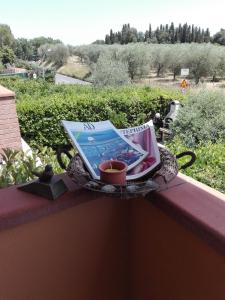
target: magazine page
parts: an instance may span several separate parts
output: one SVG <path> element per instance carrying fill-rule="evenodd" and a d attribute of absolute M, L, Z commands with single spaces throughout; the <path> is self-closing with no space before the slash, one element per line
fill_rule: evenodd
<path fill-rule="evenodd" d="M 142 125 L 135 127 L 124 129 L 120 129 L 120 132 L 126 137 L 133 143 L 137 145 L 141 149 L 143 149 L 148 152 L 148 156 L 146 158 L 130 171 L 127 173 L 126 180 L 132 180 L 140 178 L 144 176 L 150 172 L 158 166 L 160 162 L 160 155 L 155 134 L 154 126 L 152 120 Z"/>
<path fill-rule="evenodd" d="M 117 160 L 124 161 L 127 165 L 129 170 L 130 170 L 139 164 L 149 153 L 134 144 L 121 133 L 113 125 L 110 121 L 92 122 L 87 123 L 81 122 L 65 121 L 61 121 L 70 138 L 73 144 L 77 149 L 87 167 L 91 174 L 94 179 L 100 179 L 100 172 L 97 166 L 102 162 L 106 160 Z"/>

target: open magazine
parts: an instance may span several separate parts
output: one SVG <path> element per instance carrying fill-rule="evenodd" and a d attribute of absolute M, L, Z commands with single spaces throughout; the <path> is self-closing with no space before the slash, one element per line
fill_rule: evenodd
<path fill-rule="evenodd" d="M 106 160 L 117 160 L 124 161 L 128 167 L 128 171 L 138 165 L 150 154 L 139 146 L 133 143 L 123 135 L 120 131 L 116 129 L 110 121 L 92 122 L 85 123 L 85 122 L 62 121 L 62 124 L 67 132 L 73 144 L 77 149 L 83 160 L 86 166 L 94 179 L 100 179 L 100 172 L 97 166 L 102 162 Z"/>
<path fill-rule="evenodd" d="M 124 129 L 120 129 L 120 132 L 126 137 L 133 143 L 137 145 L 141 149 L 143 149 L 148 152 L 147 157 L 135 167 L 127 173 L 126 180 L 132 180 L 140 178 L 153 171 L 160 163 L 160 155 L 156 139 L 154 127 L 152 120 L 150 121 L 142 125 L 135 127 Z"/>

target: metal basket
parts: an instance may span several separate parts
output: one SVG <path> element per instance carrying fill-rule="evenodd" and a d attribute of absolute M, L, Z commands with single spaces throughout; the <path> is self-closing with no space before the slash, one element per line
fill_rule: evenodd
<path fill-rule="evenodd" d="M 92 191 L 104 193 L 109 195 L 118 197 L 123 198 L 131 198 L 139 196 L 139 195 L 144 196 L 153 191 L 160 190 L 162 186 L 168 183 L 174 179 L 178 173 L 179 169 L 184 169 L 190 166 L 194 163 L 196 158 L 195 154 L 191 151 L 186 151 L 179 154 L 175 156 L 168 151 L 165 147 L 159 146 L 161 162 L 158 168 L 153 171 L 139 180 L 131 181 L 127 181 L 125 185 L 119 185 L 107 184 L 98 180 L 93 179 L 88 171 L 85 166 L 81 158 L 78 153 L 72 157 L 67 148 L 59 148 L 57 151 L 57 158 L 59 163 L 62 168 L 66 170 L 69 177 L 78 185 L 84 188 Z M 192 158 L 190 160 L 179 168 L 178 169 L 177 159 L 185 156 L 189 156 Z M 63 153 L 69 157 L 70 161 L 69 165 L 66 167 L 62 160 L 61 155 Z"/>

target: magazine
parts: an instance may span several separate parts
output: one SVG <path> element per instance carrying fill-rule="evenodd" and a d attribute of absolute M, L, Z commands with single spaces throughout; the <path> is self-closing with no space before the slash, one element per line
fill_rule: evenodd
<path fill-rule="evenodd" d="M 140 149 L 143 149 L 148 152 L 148 156 L 146 158 L 130 171 L 127 173 L 126 180 L 132 180 L 137 179 L 142 177 L 154 170 L 160 163 L 160 155 L 156 139 L 154 127 L 152 120 L 142 125 L 135 127 L 124 129 L 120 129 L 120 132 L 126 137 L 133 143 L 139 146 Z"/>
<path fill-rule="evenodd" d="M 106 160 L 117 160 L 124 161 L 128 167 L 128 171 L 138 165 L 149 153 L 141 148 L 141 147 L 134 144 L 128 139 L 117 129 L 113 125 L 110 121 L 92 122 L 87 123 L 81 122 L 65 121 L 61 121 L 70 138 L 73 144 L 77 149 L 83 160 L 86 166 L 94 179 L 100 179 L 100 172 L 98 168 L 100 163 Z"/>

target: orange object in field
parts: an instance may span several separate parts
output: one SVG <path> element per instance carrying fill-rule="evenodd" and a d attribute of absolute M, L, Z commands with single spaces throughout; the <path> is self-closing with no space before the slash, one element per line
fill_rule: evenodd
<path fill-rule="evenodd" d="M 180 87 L 183 88 L 187 88 L 188 87 L 188 83 L 186 79 L 183 79 L 180 84 Z"/>

